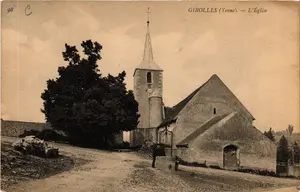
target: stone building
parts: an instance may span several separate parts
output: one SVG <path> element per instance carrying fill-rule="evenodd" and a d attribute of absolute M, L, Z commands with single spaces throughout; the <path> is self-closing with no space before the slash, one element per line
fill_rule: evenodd
<path fill-rule="evenodd" d="M 173 154 L 189 162 L 205 163 L 209 165 L 217 166 L 228 169 L 235 169 L 239 167 L 257 169 L 267 169 L 272 171 L 276 171 L 276 144 L 264 135 L 256 128 L 252 124 L 254 118 L 251 114 L 237 98 L 228 88 L 217 75 L 213 75 L 209 80 L 172 108 L 166 111 L 166 117 L 159 126 L 158 139 L 159 142 L 172 145 Z"/>
<path fill-rule="evenodd" d="M 130 142 L 132 146 L 140 146 L 147 140 L 171 145 L 172 156 L 176 155 L 186 161 L 193 162 L 204 163 L 228 169 L 235 169 L 239 167 L 261 169 L 276 170 L 276 144 L 263 135 L 252 123 L 255 119 L 252 115 L 222 81 L 217 75 L 212 75 L 210 79 L 184 99 L 172 108 L 165 108 L 163 104 L 163 88 L 162 84 L 163 76 L 163 71 L 153 59 L 150 34 L 149 29 L 149 21 L 148 19 L 143 61 L 135 70 L 134 75 L 134 91 L 135 97 L 139 104 L 140 122 L 137 129 L 130 134 Z"/>
<path fill-rule="evenodd" d="M 149 26 L 150 23 L 148 19 L 147 24 L 147 28 L 143 59 L 139 66 L 135 69 L 133 77 L 134 77 L 134 95 L 139 104 L 139 115 L 140 113 L 139 123 L 137 129 L 130 132 L 130 142 L 132 146 L 142 146 L 143 142 L 147 140 L 156 142 L 156 128 L 159 126 L 163 119 L 163 103 L 162 99 L 163 79 L 163 71 L 153 59 L 153 55 L 151 41 Z"/>

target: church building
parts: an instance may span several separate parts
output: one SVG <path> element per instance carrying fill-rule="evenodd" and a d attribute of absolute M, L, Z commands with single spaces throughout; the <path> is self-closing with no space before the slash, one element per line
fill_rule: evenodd
<path fill-rule="evenodd" d="M 252 115 L 216 74 L 214 74 L 201 86 L 172 108 L 165 108 L 163 104 L 163 71 L 153 59 L 153 57 L 149 27 L 149 18 L 147 24 L 146 40 L 144 50 L 144 56 L 140 65 L 135 69 L 134 76 L 134 91 L 135 97 L 139 104 L 140 121 L 137 129 L 131 132 L 130 137 L 131 146 L 140 146 L 147 140 L 158 143 L 168 144 L 170 148 L 168 151 L 170 155 L 179 157 L 185 161 L 190 162 L 204 163 L 209 166 L 217 166 L 221 168 L 230 169 L 244 168 L 259 169 L 276 170 L 276 147 L 275 143 L 265 136 L 252 124 L 255 119 Z"/>
<path fill-rule="evenodd" d="M 154 60 L 153 56 L 151 40 L 149 25 L 150 25 L 149 16 L 148 14 L 148 16 L 146 36 L 143 59 L 140 64 L 135 70 L 133 75 L 134 79 L 134 95 L 139 105 L 139 115 L 140 113 L 139 123 L 137 129 L 130 133 L 130 142 L 132 146 L 140 146 L 147 140 L 156 142 L 156 132 L 157 128 L 163 120 L 164 116 L 164 110 L 162 97 L 163 81 L 163 71 Z"/>

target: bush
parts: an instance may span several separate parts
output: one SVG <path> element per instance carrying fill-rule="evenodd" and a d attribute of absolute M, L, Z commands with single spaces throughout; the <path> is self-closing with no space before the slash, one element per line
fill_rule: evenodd
<path fill-rule="evenodd" d="M 123 147 L 127 149 L 131 148 L 130 147 L 130 143 L 128 142 L 124 142 L 123 140 Z"/>
<path fill-rule="evenodd" d="M 177 158 L 178 162 L 179 160 L 179 164 L 187 166 L 200 167 L 202 167 L 207 168 L 208 166 L 207 167 L 206 163 L 191 162 L 184 161 L 184 160 L 178 157 Z"/>
<path fill-rule="evenodd" d="M 19 134 L 19 138 L 20 138 L 33 135 L 33 136 L 37 136 L 40 132 L 41 131 L 30 129 L 32 130 L 25 130 L 20 136 Z"/>
<path fill-rule="evenodd" d="M 216 169 L 220 169 L 221 171 L 222 168 L 216 165 L 210 165 L 209 168 Z"/>
<path fill-rule="evenodd" d="M 50 129 L 45 129 L 41 131 L 35 130 L 28 130 L 30 131 L 25 130 L 20 136 L 19 134 L 20 139 L 22 136 L 22 138 L 28 136 L 34 136 L 38 138 L 39 139 L 46 141 L 52 141 L 63 142 L 67 142 L 67 137 L 63 136 L 64 135 L 58 133 L 54 130 Z"/>
<path fill-rule="evenodd" d="M 46 130 L 43 130 L 39 133 L 37 134 L 37 138 L 47 141 L 67 141 L 67 137 L 64 136 L 58 133 L 54 130 L 48 129 L 44 129 Z"/>
<path fill-rule="evenodd" d="M 275 172 L 266 170 L 262 170 L 246 169 L 242 168 L 237 170 L 239 172 L 254 174 L 256 174 L 266 176 L 273 176 L 273 177 L 277 176 Z"/>
<path fill-rule="evenodd" d="M 124 141 L 120 144 L 113 145 L 115 146 L 112 148 L 119 149 L 130 149 L 130 145 L 129 142 L 124 142 Z"/>

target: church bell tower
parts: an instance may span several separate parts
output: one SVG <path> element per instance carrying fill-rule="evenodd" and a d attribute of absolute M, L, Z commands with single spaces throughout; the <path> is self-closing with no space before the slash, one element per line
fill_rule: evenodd
<path fill-rule="evenodd" d="M 134 77 L 134 95 L 139 105 L 139 115 L 140 113 L 139 123 L 137 129 L 131 132 L 130 137 L 131 144 L 134 146 L 142 145 L 145 140 L 156 142 L 156 127 L 162 122 L 163 118 L 163 103 L 162 99 L 163 89 L 163 71 L 153 59 L 153 54 L 150 33 L 150 13 L 148 7 L 148 14 L 146 36 L 145 42 L 144 49 L 143 59 L 139 66 L 135 69 L 133 77 Z"/>

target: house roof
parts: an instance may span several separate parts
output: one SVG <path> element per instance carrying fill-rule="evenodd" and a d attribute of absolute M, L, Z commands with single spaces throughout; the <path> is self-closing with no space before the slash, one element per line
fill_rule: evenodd
<path fill-rule="evenodd" d="M 252 117 L 254 121 L 254 117 L 251 114 L 245 107 L 238 99 L 222 81 L 216 74 L 214 74 L 202 85 L 181 101 L 176 105 L 171 108 L 165 109 L 166 113 L 166 117 L 158 127 L 158 128 L 166 126 L 170 124 L 171 123 L 176 121 L 177 116 L 182 110 L 190 101 L 207 83 L 211 81 L 216 80 L 220 81 L 229 91 L 236 99 L 240 106 L 252 116 Z"/>

